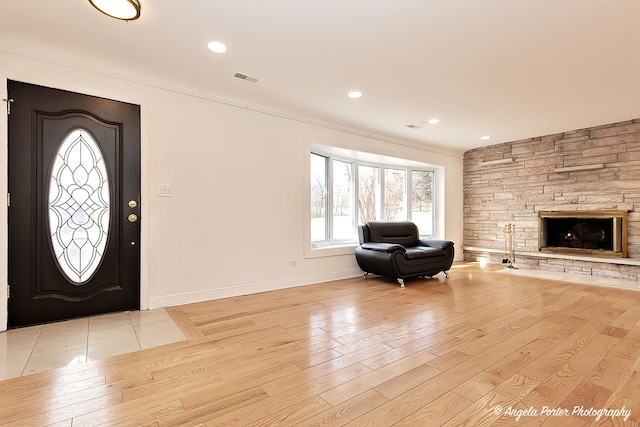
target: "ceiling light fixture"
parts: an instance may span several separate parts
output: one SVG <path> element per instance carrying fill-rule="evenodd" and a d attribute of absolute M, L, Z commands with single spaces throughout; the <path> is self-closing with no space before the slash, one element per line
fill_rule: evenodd
<path fill-rule="evenodd" d="M 432 118 L 427 121 L 428 124 L 436 124 L 440 122 L 440 119 L 436 118 Z"/>
<path fill-rule="evenodd" d="M 487 135 L 480 137 L 481 140 L 487 140 L 491 139 L 491 136 Z"/>
<path fill-rule="evenodd" d="M 351 98 L 360 98 L 362 95 L 362 93 L 358 91 L 351 91 L 353 92 L 349 92 L 348 95 Z"/>
<path fill-rule="evenodd" d="M 208 49 L 215 53 L 224 53 L 227 51 L 227 47 L 222 43 L 217 41 L 213 41 L 208 44 Z"/>
<path fill-rule="evenodd" d="M 88 0 L 97 10 L 111 17 L 118 19 L 127 21 L 139 18 L 141 8 L 139 0 Z"/>

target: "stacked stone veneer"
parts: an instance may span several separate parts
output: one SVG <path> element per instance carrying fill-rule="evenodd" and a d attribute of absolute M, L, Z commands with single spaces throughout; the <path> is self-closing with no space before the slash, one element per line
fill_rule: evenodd
<path fill-rule="evenodd" d="M 630 121 L 566 132 L 470 150 L 464 154 L 464 235 L 465 259 L 475 261 L 479 255 L 488 255 L 490 263 L 502 263 L 504 247 L 504 225 L 510 223 L 516 226 L 516 265 L 640 281 L 640 264 L 640 245 L 640 119 Z M 539 257 L 538 246 L 538 212 L 546 210 L 603 210 L 607 209 L 628 210 L 628 246 L 629 264 L 622 264 L 565 258 L 559 259 Z M 603 168 L 562 172 L 555 169 L 602 164 Z M 514 160 L 506 164 L 482 165 L 481 162 L 510 158 Z"/>

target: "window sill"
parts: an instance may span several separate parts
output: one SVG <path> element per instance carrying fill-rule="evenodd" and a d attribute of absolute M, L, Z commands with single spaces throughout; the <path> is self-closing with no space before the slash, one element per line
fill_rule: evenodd
<path fill-rule="evenodd" d="M 313 258 L 333 256 L 346 255 L 353 255 L 355 247 L 357 246 L 357 243 L 350 243 L 342 245 L 335 245 L 320 247 L 313 248 L 309 247 L 305 249 L 305 258 Z"/>

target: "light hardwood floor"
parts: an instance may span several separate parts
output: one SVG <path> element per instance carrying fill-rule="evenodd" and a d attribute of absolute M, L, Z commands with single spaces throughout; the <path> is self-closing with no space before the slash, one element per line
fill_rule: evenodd
<path fill-rule="evenodd" d="M 593 425 L 640 426 L 640 292 L 496 273 L 473 264 L 459 264 L 452 269 L 450 279 L 408 280 L 406 289 L 382 278 L 359 278 L 175 307 L 168 310 L 189 340 L 0 382 L 0 424 L 22 426 L 271 426 L 345 425 L 350 426 L 589 426 Z M 629 410 L 615 417 L 573 412 L 576 407 L 587 410 Z"/>

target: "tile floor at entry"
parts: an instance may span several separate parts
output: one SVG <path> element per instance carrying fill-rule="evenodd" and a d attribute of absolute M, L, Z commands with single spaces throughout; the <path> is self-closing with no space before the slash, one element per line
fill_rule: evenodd
<path fill-rule="evenodd" d="M 157 310 L 122 312 L 70 320 L 47 324 L 14 329 L 0 333 L 0 380 L 7 379 L 75 364 L 81 364 L 90 361 L 184 340 L 184 336 L 164 309 Z"/>

